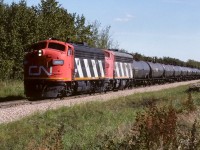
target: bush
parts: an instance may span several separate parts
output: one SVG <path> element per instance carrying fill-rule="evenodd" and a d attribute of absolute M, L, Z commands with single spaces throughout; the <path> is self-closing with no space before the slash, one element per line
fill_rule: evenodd
<path fill-rule="evenodd" d="M 136 121 L 129 133 L 122 141 L 117 141 L 113 139 L 115 138 L 110 138 L 106 137 L 105 144 L 104 142 L 100 148 L 101 149 L 120 149 L 125 150 L 138 149 L 136 150 L 143 149 L 153 150 L 156 149 L 162 149 L 166 150 L 181 149 L 195 150 L 199 148 L 200 144 L 200 140 L 198 140 L 200 136 L 198 132 L 197 125 L 197 121 L 195 121 L 191 130 L 181 130 L 178 125 L 177 120 L 177 116 L 176 111 L 171 105 L 167 108 L 160 108 L 160 109 L 155 106 L 153 106 L 148 110 L 143 113 L 138 114 L 136 118 Z"/>
<path fill-rule="evenodd" d="M 0 63 L 0 78 L 6 80 L 6 79 L 10 79 L 13 71 L 12 69 L 14 66 L 14 61 L 12 60 L 1 60 Z"/>

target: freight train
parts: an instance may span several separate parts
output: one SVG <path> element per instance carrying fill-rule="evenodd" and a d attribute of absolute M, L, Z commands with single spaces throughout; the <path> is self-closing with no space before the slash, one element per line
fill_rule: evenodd
<path fill-rule="evenodd" d="M 162 84 L 166 82 L 170 82 L 186 80 L 199 79 L 200 77 L 200 70 L 195 68 L 191 68 L 178 66 L 168 65 L 157 63 L 142 61 L 135 61 L 132 55 L 128 53 L 120 52 L 117 50 L 102 49 L 89 47 L 86 43 L 70 43 L 64 42 L 54 39 L 47 39 L 49 40 L 40 41 L 32 45 L 28 50 L 24 58 L 24 79 L 25 95 L 29 98 L 50 98 L 63 97 L 76 94 L 102 92 L 114 90 L 121 90 L 139 85 Z"/>

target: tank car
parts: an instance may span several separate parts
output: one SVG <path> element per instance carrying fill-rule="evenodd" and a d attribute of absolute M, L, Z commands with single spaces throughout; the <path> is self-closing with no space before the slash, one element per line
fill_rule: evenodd
<path fill-rule="evenodd" d="M 193 79 L 198 79 L 199 74 L 199 70 L 195 68 L 192 68 L 192 73 Z"/>
<path fill-rule="evenodd" d="M 174 77 L 175 81 L 181 81 L 182 79 L 182 70 L 180 66 L 173 66 L 174 70 Z"/>
<path fill-rule="evenodd" d="M 162 65 L 163 64 L 157 63 L 147 62 L 150 67 L 150 77 L 152 81 L 150 81 L 154 84 L 155 83 L 162 83 L 164 80 L 164 69 Z"/>
<path fill-rule="evenodd" d="M 162 64 L 164 69 L 164 75 L 165 81 L 169 82 L 173 82 L 174 80 L 174 73 L 175 71 L 173 66 L 172 65 L 168 65 Z"/>
<path fill-rule="evenodd" d="M 181 69 L 181 74 L 182 80 L 187 80 L 190 74 L 189 71 L 190 70 L 186 67 L 180 67 Z"/>
<path fill-rule="evenodd" d="M 143 61 L 136 61 L 134 60 L 132 65 L 133 73 L 134 85 L 145 85 L 149 84 L 149 81 L 150 77 L 149 79 L 150 73 L 150 67 L 147 62 Z"/>

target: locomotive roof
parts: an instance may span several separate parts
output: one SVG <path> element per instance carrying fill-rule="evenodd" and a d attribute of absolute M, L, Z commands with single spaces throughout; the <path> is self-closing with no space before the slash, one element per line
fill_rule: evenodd
<path fill-rule="evenodd" d="M 101 53 L 102 55 L 103 51 L 103 50 L 98 48 L 94 48 L 84 45 L 80 44 L 82 45 L 76 44 L 71 44 L 74 46 L 74 50 L 77 51 L 82 51 L 92 53 Z"/>
<path fill-rule="evenodd" d="M 73 46 L 74 46 L 75 51 L 80 51 L 92 53 L 103 53 L 103 50 L 102 49 L 89 47 L 86 43 L 75 43 L 77 44 L 73 43 L 68 43 L 69 44 Z M 64 45 L 67 44 L 66 42 L 60 41 L 56 39 L 49 39 L 47 40 L 40 41 L 37 43 L 44 42 L 50 42 L 59 43 Z"/>
<path fill-rule="evenodd" d="M 115 56 L 125 57 L 129 58 L 133 58 L 133 56 L 131 54 L 122 52 L 115 51 L 111 51 L 113 52 Z"/>

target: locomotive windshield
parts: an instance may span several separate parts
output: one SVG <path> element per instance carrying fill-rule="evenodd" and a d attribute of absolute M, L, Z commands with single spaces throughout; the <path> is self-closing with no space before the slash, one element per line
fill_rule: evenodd
<path fill-rule="evenodd" d="M 49 43 L 48 48 L 55 49 L 56 50 L 65 51 L 65 45 L 60 44 L 56 43 Z"/>
<path fill-rule="evenodd" d="M 32 45 L 31 44 L 30 50 L 39 50 L 47 48 L 47 42 L 38 42 L 40 43 L 36 43 Z M 60 44 L 51 42 L 48 44 L 48 48 L 62 51 L 65 51 L 65 45 Z"/>
<path fill-rule="evenodd" d="M 34 44 L 31 46 L 31 50 L 38 50 L 45 49 L 47 44 L 47 42 L 42 42 Z"/>

